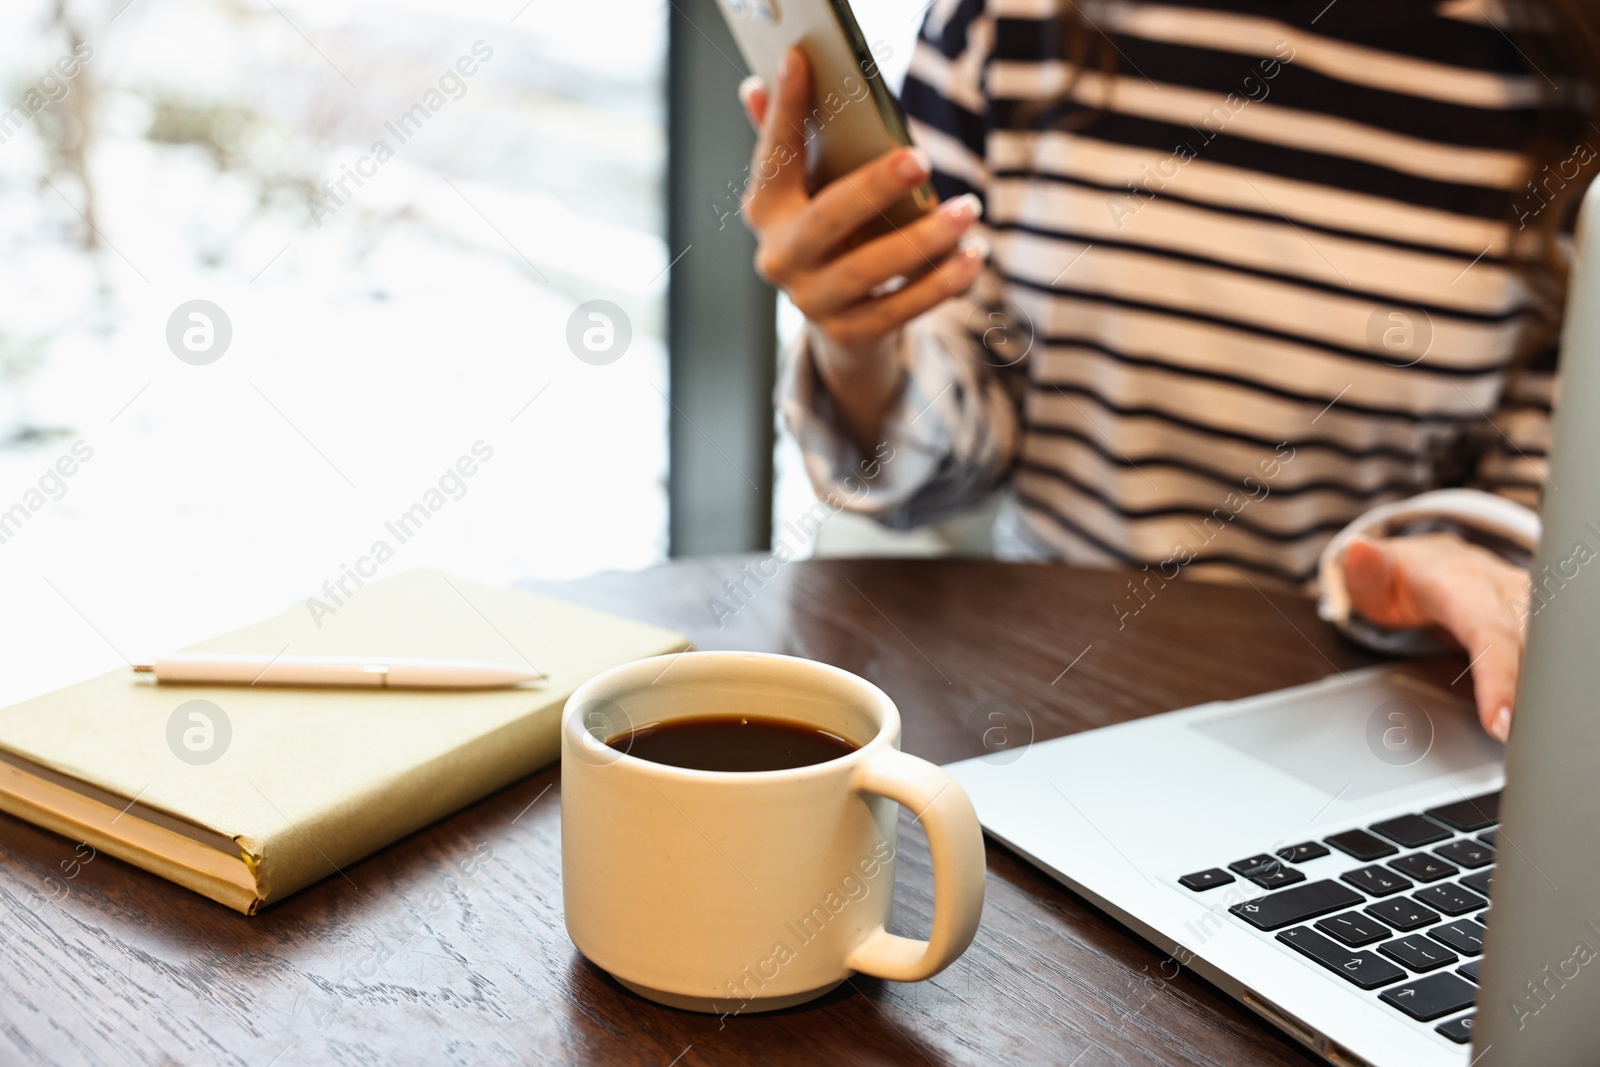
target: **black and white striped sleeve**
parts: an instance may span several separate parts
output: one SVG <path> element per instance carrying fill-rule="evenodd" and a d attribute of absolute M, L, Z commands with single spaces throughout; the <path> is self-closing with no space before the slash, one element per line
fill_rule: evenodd
<path fill-rule="evenodd" d="M 1510 372 L 1498 406 L 1487 421 L 1482 453 L 1470 484 L 1536 509 L 1540 503 L 1543 486 L 1547 483 L 1549 449 L 1551 441 L 1553 403 L 1557 380 L 1556 350 L 1552 348 Z"/>

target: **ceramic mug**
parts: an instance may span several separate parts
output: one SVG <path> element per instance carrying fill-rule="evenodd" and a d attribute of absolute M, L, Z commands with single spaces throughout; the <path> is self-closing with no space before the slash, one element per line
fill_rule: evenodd
<path fill-rule="evenodd" d="M 899 750 L 901 725 L 897 708 L 882 690 L 847 671 L 802 658 L 739 652 L 687 652 L 628 663 L 593 678 L 571 696 L 562 717 L 562 879 L 567 929 L 581 953 L 635 993 L 671 1006 L 726 1015 L 780 1009 L 819 997 L 857 972 L 895 981 L 923 980 L 943 970 L 969 946 L 979 923 L 984 892 L 985 858 L 981 830 L 969 798 L 943 769 Z M 635 728 L 681 718 L 747 714 L 805 724 L 849 740 L 854 752 L 796 769 L 752 772 L 701 771 L 647 761 L 606 745 Z M 930 938 L 923 942 L 887 932 L 895 882 L 896 803 L 913 811 L 925 827 L 933 862 L 935 904 Z"/>

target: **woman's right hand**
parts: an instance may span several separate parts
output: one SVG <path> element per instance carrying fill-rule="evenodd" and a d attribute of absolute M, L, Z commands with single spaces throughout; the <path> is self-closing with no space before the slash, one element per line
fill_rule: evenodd
<path fill-rule="evenodd" d="M 861 230 L 929 177 L 929 158 L 918 148 L 895 149 L 812 194 L 807 190 L 805 133 L 812 95 L 810 70 L 803 53 L 793 48 L 784 59 L 775 98 L 754 78 L 741 87 L 741 97 L 759 133 L 743 204 L 743 216 L 759 241 L 755 267 L 766 280 L 783 289 L 828 343 L 814 346 L 817 369 L 858 444 L 871 449 L 886 412 L 898 393 L 901 372 L 895 340 L 903 324 L 970 287 L 982 268 L 984 253 L 980 243 L 960 240 L 978 219 L 980 202 L 970 194 L 948 201 L 924 217 L 889 234 L 867 239 Z M 904 285 L 886 290 L 885 283 L 904 277 Z"/>

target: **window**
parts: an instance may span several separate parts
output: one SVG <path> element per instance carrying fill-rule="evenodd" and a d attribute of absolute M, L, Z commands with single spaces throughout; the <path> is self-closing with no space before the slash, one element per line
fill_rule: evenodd
<path fill-rule="evenodd" d="M 7 4 L 0 15 L 4 71 L 0 140 L 0 589 L 10 609 L 1 635 L 17 668 L 4 695 L 18 697 L 284 609 L 285 590 L 308 594 L 352 569 L 375 576 L 431 565 L 488 581 L 571 575 L 656 562 L 666 551 L 665 164 L 666 5 L 656 0 L 345 0 L 66 0 Z"/>

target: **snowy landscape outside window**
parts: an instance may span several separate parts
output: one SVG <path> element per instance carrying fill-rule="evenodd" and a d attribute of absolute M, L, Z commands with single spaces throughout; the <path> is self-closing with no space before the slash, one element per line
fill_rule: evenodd
<path fill-rule="evenodd" d="M 1 695 L 19 698 L 271 614 L 357 570 L 369 577 L 432 566 L 493 583 L 647 565 L 665 556 L 666 362 L 661 336 L 668 256 L 663 239 L 665 5 L 655 0 L 318 0 L 18 0 L 0 9 L 0 580 L 8 670 Z M 569 341 L 576 311 L 593 300 L 624 310 L 627 350 L 616 360 L 578 359 Z"/>

